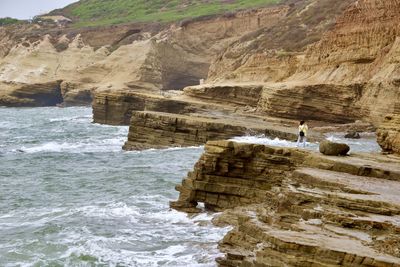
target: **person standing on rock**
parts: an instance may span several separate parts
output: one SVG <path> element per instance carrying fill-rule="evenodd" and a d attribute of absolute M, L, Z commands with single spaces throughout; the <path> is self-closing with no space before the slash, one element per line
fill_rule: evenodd
<path fill-rule="evenodd" d="M 307 136 L 308 127 L 306 123 L 302 119 L 299 124 L 299 130 L 298 135 L 297 146 L 301 145 L 302 143 L 304 148 L 306 146 Z"/>

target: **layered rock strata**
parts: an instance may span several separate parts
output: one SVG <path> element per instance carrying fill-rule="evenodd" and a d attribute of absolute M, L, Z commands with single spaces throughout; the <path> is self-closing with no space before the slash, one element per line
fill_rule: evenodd
<path fill-rule="evenodd" d="M 199 80 L 207 77 L 209 66 L 213 58 L 230 43 L 245 34 L 267 26 L 275 25 L 288 11 L 288 5 L 277 6 L 236 12 L 230 14 L 183 21 L 172 24 L 144 23 L 135 23 L 90 29 L 74 29 L 33 23 L 7 27 L 0 27 L 0 83 L 15 82 L 29 84 L 42 84 L 62 79 L 67 84 L 64 99 L 67 105 L 90 103 L 92 93 L 98 90 L 129 90 L 133 88 L 147 90 L 178 90 L 190 85 L 199 84 Z M 0 88 L 0 97 L 9 98 L 10 90 L 4 90 Z M 19 104 L 14 102 L 3 102 L 10 106 Z"/>
<path fill-rule="evenodd" d="M 333 5 L 327 1 L 309 1 L 305 3 L 299 2 L 294 4 L 285 19 L 275 26 L 244 37 L 231 45 L 216 59 L 210 68 L 208 83 L 216 85 L 249 83 L 265 84 L 263 95 L 265 100 L 260 103 L 260 110 L 280 117 L 301 119 L 320 114 L 328 119 L 340 122 L 352 121 L 363 118 L 378 126 L 386 114 L 398 114 L 399 84 L 399 39 L 400 3 L 396 0 L 361 0 L 359 1 L 338 1 Z M 329 21 L 334 22 L 334 27 L 327 32 Z M 335 13 L 340 16 L 331 20 L 327 18 Z M 304 39 L 297 42 L 287 42 L 300 37 Z M 338 91 L 338 97 L 334 94 L 327 96 L 333 91 Z M 279 103 L 279 108 L 269 103 Z M 303 40 L 310 46 L 301 45 Z M 324 35 L 317 34 L 321 31 L 326 31 Z M 326 104 L 327 110 L 322 109 Z M 296 29 L 296 33 L 289 34 Z"/>
<path fill-rule="evenodd" d="M 400 115 L 394 115 L 390 116 L 386 116 L 384 121 L 377 131 L 377 141 L 384 151 L 400 154 Z"/>
<path fill-rule="evenodd" d="M 184 90 L 185 95 L 199 99 L 210 101 L 217 101 L 220 103 L 231 104 L 241 106 L 245 106 L 256 107 L 257 105 L 263 89 L 263 85 L 245 85 L 247 84 L 237 85 L 234 84 L 230 85 L 209 85 L 205 84 L 207 85 L 202 85 L 187 87 Z"/>
<path fill-rule="evenodd" d="M 92 104 L 93 110 L 93 122 L 114 125 L 129 125 L 133 111 L 155 111 L 168 113 L 183 114 L 197 111 L 202 109 L 202 105 L 198 105 L 176 99 L 163 97 L 161 94 L 140 92 L 128 91 L 115 91 L 111 92 L 102 92 L 96 93 L 94 100 Z"/>
<path fill-rule="evenodd" d="M 225 139 L 250 134 L 264 134 L 268 136 L 294 140 L 296 136 L 294 129 L 279 127 L 275 127 L 268 123 L 259 119 L 249 117 L 242 120 L 237 118 L 223 117 L 224 116 L 213 117 L 196 114 L 188 115 L 172 114 L 168 113 L 145 111 L 136 111 L 132 113 L 130 129 L 129 130 L 128 139 L 123 148 L 126 150 L 138 150 L 152 148 L 163 148 L 173 146 L 197 146 L 202 145 L 211 140 Z"/>
<path fill-rule="evenodd" d="M 258 110 L 272 116 L 287 118 L 291 119 L 314 120 L 338 123 L 346 123 L 353 122 L 363 117 L 359 108 L 353 104 L 360 99 L 364 88 L 362 84 L 355 84 L 346 86 L 338 85 L 321 84 L 311 85 L 299 85 L 287 83 L 285 84 L 273 84 L 265 85 L 257 106 Z"/>
<path fill-rule="evenodd" d="M 378 155 L 360 155 L 344 157 L 331 157 L 308 151 L 251 144 L 240 144 L 229 141 L 207 142 L 204 153 L 196 164 L 194 168 L 176 189 L 180 192 L 179 200 L 171 203 L 171 207 L 188 212 L 199 212 L 197 206 L 198 202 L 203 202 L 206 208 L 225 212 L 213 221 L 218 224 L 233 224 L 234 228 L 224 238 L 220 243 L 220 249 L 226 256 L 217 260 L 220 266 L 400 266 L 399 234 L 400 230 L 400 199 L 397 192 L 400 188 L 400 159 Z"/>

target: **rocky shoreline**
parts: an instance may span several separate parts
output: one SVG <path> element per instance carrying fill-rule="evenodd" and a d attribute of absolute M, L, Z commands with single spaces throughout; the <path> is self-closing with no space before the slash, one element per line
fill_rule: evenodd
<path fill-rule="evenodd" d="M 197 205 L 202 202 L 207 210 L 222 212 L 213 222 L 218 225 L 232 225 L 232 229 L 218 245 L 225 256 L 217 260 L 219 266 L 400 266 L 400 91 L 400 0 L 287 0 L 278 5 L 175 23 L 136 23 L 89 29 L 55 28 L 37 24 L 24 24 L 0 28 L 0 105 L 15 107 L 89 105 L 93 106 L 93 122 L 111 125 L 130 125 L 129 133 L 123 149 L 128 150 L 205 145 L 205 151 L 194 167 L 176 188 L 179 192 L 179 199 L 170 203 L 171 208 L 190 213 L 203 212 Z M 309 141 L 323 141 L 324 133 L 338 131 L 375 132 L 383 153 L 355 154 L 348 156 L 327 156 L 313 151 L 233 142 L 224 140 L 249 134 L 294 141 L 297 137 L 297 121 L 306 119 L 311 129 Z"/>
<path fill-rule="evenodd" d="M 230 141 L 211 141 L 206 144 L 204 153 L 196 164 L 194 168 L 176 189 L 180 192 L 179 200 L 170 203 L 172 208 L 187 212 L 201 212 L 197 207 L 198 202 L 204 203 L 206 209 L 224 212 L 213 221 L 219 225 L 231 224 L 235 228 L 227 234 L 218 246 L 226 256 L 218 260 L 219 266 L 400 266 L 399 236 L 400 230 L 400 200 L 397 193 L 400 188 L 400 158 L 381 155 L 360 154 L 343 157 L 332 157 L 304 150 L 249 144 L 241 144 Z"/>

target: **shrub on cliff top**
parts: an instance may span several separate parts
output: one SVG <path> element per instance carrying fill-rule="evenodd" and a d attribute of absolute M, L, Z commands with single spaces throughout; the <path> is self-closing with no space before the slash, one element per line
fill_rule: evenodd
<path fill-rule="evenodd" d="M 4 18 L 0 18 L 0 26 L 4 26 L 18 23 L 20 22 L 20 20 L 8 17 Z"/>

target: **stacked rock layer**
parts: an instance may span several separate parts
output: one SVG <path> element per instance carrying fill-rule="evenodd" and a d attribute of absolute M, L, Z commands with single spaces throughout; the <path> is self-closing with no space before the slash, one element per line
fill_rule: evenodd
<path fill-rule="evenodd" d="M 398 193 L 400 186 L 400 159 L 381 156 L 356 155 L 345 157 L 332 157 L 297 149 L 271 147 L 251 144 L 241 144 L 229 141 L 216 141 L 207 143 L 204 153 L 193 169 L 177 188 L 180 193 L 179 199 L 171 203 L 171 207 L 188 212 L 198 212 L 197 203 L 203 202 L 206 208 L 224 212 L 215 220 L 215 224 L 230 224 L 235 226 L 220 243 L 220 249 L 225 253 L 225 257 L 217 259 L 220 266 L 400 266 L 400 200 Z"/>

